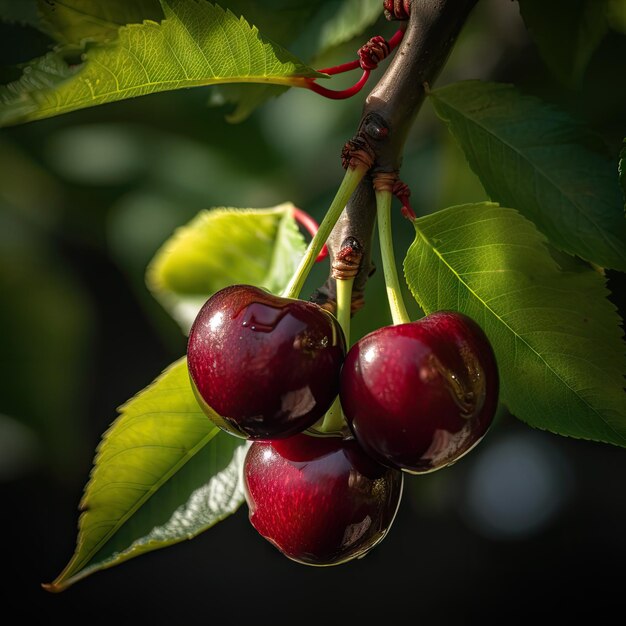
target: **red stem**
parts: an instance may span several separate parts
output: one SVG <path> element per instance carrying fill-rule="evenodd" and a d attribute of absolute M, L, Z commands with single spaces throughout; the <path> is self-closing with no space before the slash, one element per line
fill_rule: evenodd
<path fill-rule="evenodd" d="M 359 59 L 339 65 L 327 68 L 317 70 L 318 72 L 330 75 L 335 75 L 347 72 L 360 67 L 361 61 Z M 388 41 L 389 51 L 390 53 L 396 48 L 403 38 L 404 33 L 404 29 L 400 28 L 394 34 Z"/>
<path fill-rule="evenodd" d="M 360 58 L 356 60 L 328 68 L 320 69 L 319 72 L 329 75 L 336 75 L 350 71 L 359 67 L 363 67 L 363 74 L 358 82 L 346 89 L 342 90 L 332 90 L 322 86 L 315 82 L 316 79 L 308 80 L 307 85 L 312 91 L 327 98 L 337 100 L 351 97 L 360 91 L 367 82 L 370 74 L 370 69 L 364 69 L 367 67 Z M 404 29 L 397 30 L 387 43 L 389 49 L 389 53 L 395 49 L 401 41 L 404 35 Z"/>
<path fill-rule="evenodd" d="M 402 40 L 404 35 L 405 30 L 403 28 L 399 28 L 394 34 L 388 41 L 388 46 L 389 44 L 390 51 L 394 50 Z"/>
<path fill-rule="evenodd" d="M 370 70 L 364 70 L 362 76 L 358 82 L 346 89 L 338 91 L 329 89 L 320 85 L 313 81 L 308 82 L 308 88 L 314 92 L 327 98 L 337 100 L 351 97 L 360 91 L 366 83 L 370 75 Z"/>
<path fill-rule="evenodd" d="M 342 73 L 356 69 L 360 66 L 360 60 L 359 59 L 339 65 L 328 68 L 320 69 L 316 71 L 330 75 L 334 75 Z"/>

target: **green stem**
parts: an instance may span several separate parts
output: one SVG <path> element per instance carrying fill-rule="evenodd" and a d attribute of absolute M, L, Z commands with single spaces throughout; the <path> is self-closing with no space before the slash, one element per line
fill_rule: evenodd
<path fill-rule="evenodd" d="M 355 168 L 348 168 L 340 186 L 316 234 L 310 243 L 297 269 L 283 293 L 283 297 L 298 298 L 307 277 L 318 255 L 350 198 L 367 171 L 363 166 Z"/>
<path fill-rule="evenodd" d="M 350 345 L 351 303 L 354 277 L 346 280 L 336 279 L 337 286 L 336 290 L 337 296 L 337 310 L 336 317 L 344 333 L 347 348 L 349 349 Z"/>
<path fill-rule="evenodd" d="M 346 280 L 337 279 L 337 318 L 343 330 L 347 348 L 350 346 L 350 330 L 352 289 L 354 281 L 354 277 Z M 333 404 L 326 414 L 318 430 L 325 433 L 337 432 L 343 429 L 345 422 L 339 396 L 338 395 Z"/>
<path fill-rule="evenodd" d="M 405 306 L 402 295 L 396 267 L 391 228 L 391 207 L 392 195 L 390 191 L 376 191 L 377 214 L 380 246 L 386 290 L 392 317 L 394 325 L 411 322 Z"/>
<path fill-rule="evenodd" d="M 340 432 L 345 424 L 339 396 L 338 395 L 330 408 L 327 412 L 322 421 L 321 425 L 316 427 L 317 430 L 322 433 L 327 433 Z"/>

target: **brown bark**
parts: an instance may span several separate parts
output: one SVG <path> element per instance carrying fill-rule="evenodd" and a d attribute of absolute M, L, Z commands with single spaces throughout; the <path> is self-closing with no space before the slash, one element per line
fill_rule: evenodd
<path fill-rule="evenodd" d="M 355 279 L 353 297 L 353 312 L 363 305 L 365 285 L 374 268 L 371 262 L 371 248 L 376 215 L 376 207 L 372 179 L 377 172 L 396 173 L 400 170 L 405 142 L 411 126 L 425 98 L 427 87 L 433 84 L 442 69 L 469 14 L 478 0 L 411 0 L 410 15 L 404 37 L 389 67 L 367 97 L 357 131 L 350 143 L 365 147 L 373 156 L 373 166 L 350 200 L 327 241 L 331 263 L 331 273 L 325 284 L 314 293 L 311 299 L 332 308 L 336 292 L 335 280 L 332 276 L 332 266 L 343 243 L 348 237 L 355 239 L 361 247 L 363 255 L 359 271 Z"/>

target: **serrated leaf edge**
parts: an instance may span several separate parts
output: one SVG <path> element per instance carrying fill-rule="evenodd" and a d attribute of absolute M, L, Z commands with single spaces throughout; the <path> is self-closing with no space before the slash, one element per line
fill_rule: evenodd
<path fill-rule="evenodd" d="M 186 357 L 182 357 L 164 369 L 158 377 L 118 408 L 118 417 L 104 433 L 97 447 L 91 471 L 79 504 L 80 515 L 78 523 L 79 535 L 74 554 L 67 565 L 55 580 L 51 583 L 42 585 L 46 590 L 54 592 L 62 591 L 74 582 L 94 571 L 86 567 L 84 576 L 75 576 L 74 572 L 82 572 L 84 566 L 111 538 L 149 499 L 164 484 L 174 475 L 200 450 L 221 432 L 217 425 L 197 444 L 186 453 L 162 478 L 137 500 L 134 506 L 130 508 L 101 540 L 85 555 L 79 556 L 85 537 L 81 530 L 81 523 L 86 513 L 87 501 L 89 489 L 102 454 L 102 449 L 114 429 L 118 419 L 122 416 L 126 407 L 148 390 L 152 389 L 168 372 L 186 361 Z"/>
<path fill-rule="evenodd" d="M 623 434 L 616 431 L 612 425 L 592 406 L 583 398 L 579 396 L 545 360 L 541 354 L 534 349 L 524 338 L 519 335 L 485 302 L 478 295 L 458 274 L 447 262 L 437 249 L 434 244 L 421 230 L 419 227 L 420 218 L 414 221 L 414 225 L 416 232 L 422 239 L 427 246 L 435 253 L 438 258 L 467 290 L 474 297 L 480 302 L 482 306 L 511 332 L 515 338 L 527 346 L 545 365 L 553 374 L 569 391 L 589 408 L 616 435 L 617 439 L 623 441 L 626 448 L 626 438 Z M 513 212 L 518 215 L 522 220 L 530 221 L 515 209 L 502 207 L 497 203 L 488 202 L 483 203 L 483 204 Z M 411 292 L 418 303 L 425 311 L 424 304 L 410 286 L 406 273 L 406 260 L 405 258 L 404 269 L 405 279 Z M 537 229 L 536 230 L 542 245 L 546 246 L 547 240 L 543 234 Z M 583 437 L 574 437 L 576 438 L 594 441 L 600 441 L 602 440 Z M 466 205 L 458 205 L 461 207 Z"/>
<path fill-rule="evenodd" d="M 550 186 L 559 189 L 558 185 L 540 168 L 536 167 L 534 161 L 511 144 L 495 134 L 472 116 L 471 121 L 496 142 L 500 142 L 505 145 L 522 160 L 530 164 L 534 172 L 538 173 Z M 433 101 L 437 115 L 446 125 L 454 139 L 465 154 L 465 150 L 450 129 L 450 120 L 437 105 L 437 100 L 455 110 L 460 117 L 464 117 L 463 112 L 457 109 L 444 100 L 438 97 L 438 93 L 451 85 L 430 91 L 428 95 Z M 582 211 L 578 204 L 567 195 L 568 201 L 578 208 L 578 214 L 586 220 L 600 236 L 607 246 L 611 250 L 619 256 L 624 253 L 611 240 L 607 239 L 605 232 L 587 212 Z M 534 96 L 520 93 L 516 86 L 510 83 L 504 83 L 488 82 L 480 80 L 470 80 L 462 82 L 469 83 L 492 85 L 512 89 L 524 99 L 531 100 L 549 110 L 563 114 L 558 108 Z M 550 243 L 560 250 L 574 257 L 579 253 L 567 249 L 557 242 L 551 241 Z M 474 167 L 471 161 L 466 157 L 471 169 L 482 182 L 480 174 Z M 573 125 L 580 125 L 576 120 L 570 119 Z"/>

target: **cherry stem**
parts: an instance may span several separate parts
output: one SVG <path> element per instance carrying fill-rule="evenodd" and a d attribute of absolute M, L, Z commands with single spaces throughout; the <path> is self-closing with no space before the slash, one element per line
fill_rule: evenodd
<path fill-rule="evenodd" d="M 327 434 L 340 432 L 345 425 L 345 422 L 339 396 L 337 396 L 330 408 L 325 415 L 321 423 L 315 427 L 315 432 Z"/>
<path fill-rule="evenodd" d="M 336 303 L 337 319 L 343 330 L 347 348 L 350 346 L 350 333 L 352 290 L 354 281 L 354 276 L 348 279 L 337 279 L 337 285 L 336 289 L 337 297 Z M 340 432 L 345 425 L 345 422 L 339 396 L 338 395 L 331 407 L 327 412 L 321 424 L 316 430 L 325 433 Z"/>
<path fill-rule="evenodd" d="M 327 68 L 317 70 L 318 72 L 330 75 L 335 75 L 347 72 L 360 67 L 360 59 L 356 59 L 356 60 L 339 65 Z"/>
<path fill-rule="evenodd" d="M 343 73 L 362 67 L 362 62 L 360 58 L 359 59 L 335 66 L 330 67 L 317 70 L 318 72 L 330 75 L 335 75 Z M 406 29 L 400 27 L 388 41 L 387 43 L 389 50 L 389 54 L 397 47 L 402 40 L 405 30 Z"/>
<path fill-rule="evenodd" d="M 282 295 L 285 297 L 298 298 L 305 281 L 334 226 L 360 181 L 365 176 L 367 169 L 363 166 L 356 167 L 347 169 L 340 186 L 326 214 L 308 247 L 299 265 Z"/>
<path fill-rule="evenodd" d="M 390 51 L 393 51 L 399 44 L 402 40 L 405 32 L 405 28 L 399 28 L 394 34 L 388 41 L 388 46 L 389 44 Z"/>
<path fill-rule="evenodd" d="M 294 218 L 302 227 L 306 229 L 309 234 L 310 234 L 313 238 L 319 229 L 319 225 L 313 217 L 301 209 L 294 207 L 292 210 L 292 214 Z M 316 263 L 324 260 L 329 254 L 327 245 L 325 243 L 315 260 Z"/>
<path fill-rule="evenodd" d="M 371 71 L 398 46 L 404 35 L 404 29 L 398 29 L 387 43 L 382 37 L 374 37 L 359 50 L 359 59 L 336 66 L 322 69 L 317 71 L 329 75 L 335 75 L 347 72 L 360 67 L 364 70 L 361 78 L 353 85 L 343 90 L 333 90 L 322 86 L 315 82 L 316 79 L 308 80 L 306 86 L 314 92 L 327 98 L 336 100 L 349 98 L 358 93 L 368 81 Z M 380 54 L 373 56 L 371 47 L 374 42 Z M 385 45 L 381 52 L 381 43 Z"/>
<path fill-rule="evenodd" d="M 409 323 L 411 321 L 406 309 L 402 295 L 396 267 L 391 228 L 391 211 L 392 195 L 391 191 L 376 191 L 377 216 L 380 246 L 386 290 L 393 322 L 395 324 Z"/>
<path fill-rule="evenodd" d="M 343 330 L 348 350 L 350 346 L 351 307 L 352 299 L 352 292 L 354 280 L 354 276 L 348 279 L 337 279 L 337 284 L 336 317 Z"/>
<path fill-rule="evenodd" d="M 367 82 L 370 75 L 370 70 L 364 70 L 362 75 L 358 82 L 346 89 L 337 91 L 326 88 L 313 81 L 309 82 L 308 85 L 309 89 L 314 92 L 327 98 L 337 100 L 350 98 L 351 97 L 359 92 Z"/>

